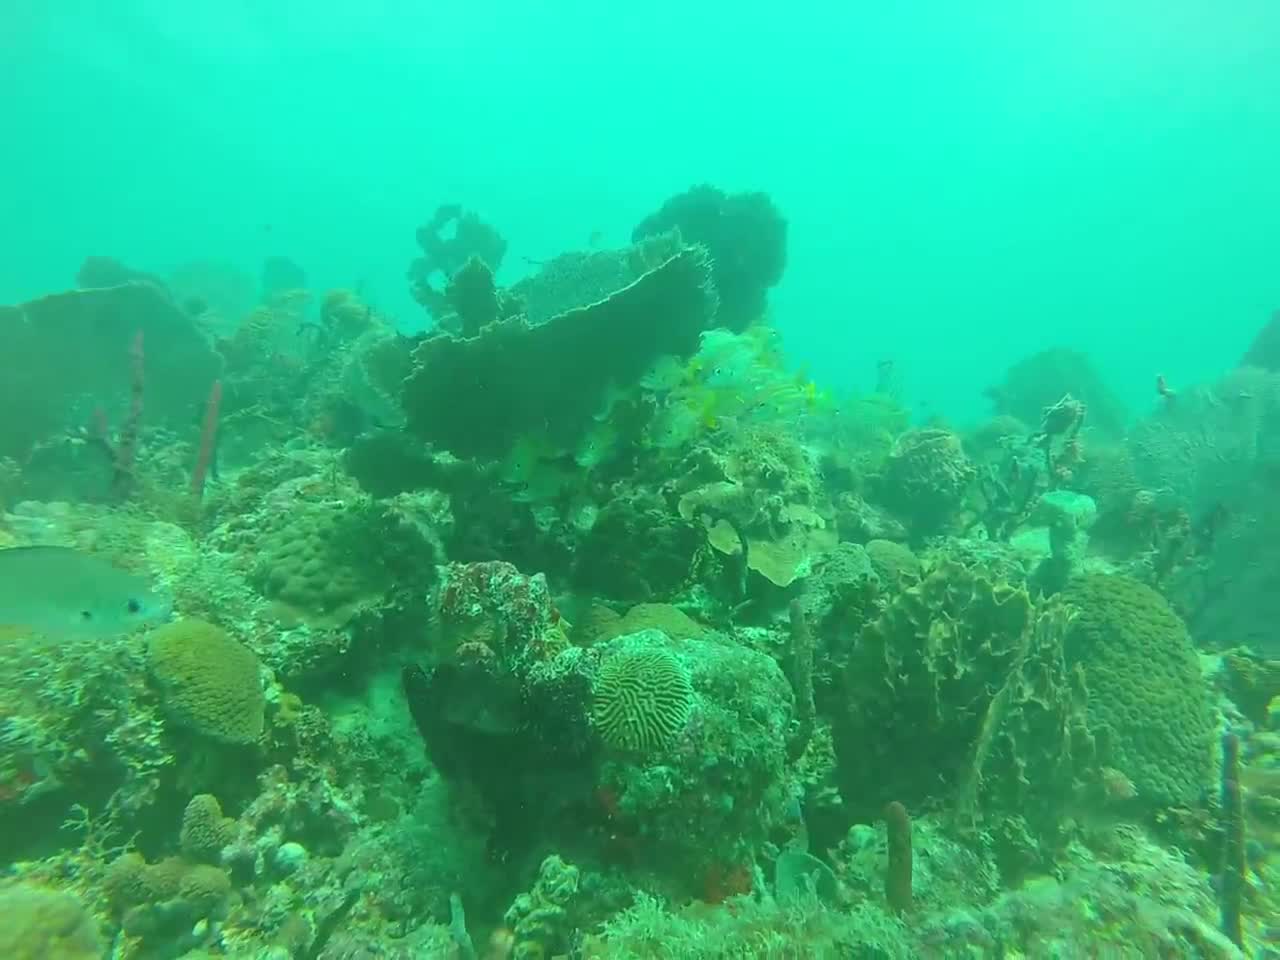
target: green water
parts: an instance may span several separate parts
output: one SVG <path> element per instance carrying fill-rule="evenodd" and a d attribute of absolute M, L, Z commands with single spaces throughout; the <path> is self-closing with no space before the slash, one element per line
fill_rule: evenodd
<path fill-rule="evenodd" d="M 0 299 L 21 299 L 68 283 L 82 255 L 97 251 L 161 270 L 197 257 L 228 260 L 253 271 L 264 255 L 287 253 L 323 285 L 365 285 L 410 330 L 422 320 L 400 282 L 415 227 L 442 197 L 457 197 L 500 225 L 512 244 L 507 273 L 600 233 L 613 243 L 662 198 L 702 179 L 729 189 L 768 189 L 790 219 L 791 263 L 775 311 L 794 351 L 824 382 L 870 385 L 878 359 L 895 358 L 921 408 L 969 417 L 983 411 L 977 395 L 1010 362 L 1035 347 L 1058 342 L 1089 350 L 1125 397 L 1142 408 L 1158 372 L 1179 383 L 1202 380 L 1234 360 L 1278 299 L 1275 254 L 1280 202 L 1274 159 L 1280 147 L 1280 21 L 1266 0 L 1222 6 L 1205 2 L 919 3 L 896 9 L 870 4 L 495 2 L 478 7 L 400 3 L 169 3 L 129 0 L 108 6 L 16 0 L 5 15 L 0 90 L 6 133 L 0 213 L 9 227 L 0 269 Z"/>
<path fill-rule="evenodd" d="M 0 908 L 0 960 L 931 960 L 1280 957 L 1280 508 L 1280 287 L 1280 7 L 1270 0 L 848 3 L 325 0 L 0 0 L 0 572 Z M 424 226 L 449 205 L 480 238 L 424 284 L 413 263 L 451 244 Z"/>

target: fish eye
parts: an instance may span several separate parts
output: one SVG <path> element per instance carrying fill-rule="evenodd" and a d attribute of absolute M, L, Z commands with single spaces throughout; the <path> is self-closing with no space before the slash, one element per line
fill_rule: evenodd
<path fill-rule="evenodd" d="M 80 611 L 80 616 L 83 621 L 88 621 L 92 619 L 92 612 L 87 610 Z"/>
<path fill-rule="evenodd" d="M 130 599 L 127 604 L 128 613 L 135 614 L 141 611 L 141 605 L 137 599 Z"/>

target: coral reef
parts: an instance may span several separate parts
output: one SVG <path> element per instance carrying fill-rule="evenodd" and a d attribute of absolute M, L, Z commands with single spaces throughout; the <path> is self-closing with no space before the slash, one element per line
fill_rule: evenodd
<path fill-rule="evenodd" d="M 632 246 L 556 254 L 500 284 L 506 241 L 471 212 L 444 205 L 422 229 L 410 279 L 435 328 L 409 336 L 364 287 L 313 289 L 292 261 L 269 260 L 260 297 L 233 270 L 196 262 L 164 281 L 104 258 L 85 263 L 83 289 L 0 310 L 8 376 L 0 387 L 0 548 L 52 545 L 116 566 L 175 618 L 86 642 L 0 586 L 0 638 L 0 954 L 22 958 L 352 960 L 356 958 L 881 957 L 1261 956 L 1275 944 L 1280 870 L 1280 674 L 1275 661 L 1280 514 L 1273 506 L 1280 401 L 1267 328 L 1242 366 L 1209 386 L 1158 383 L 1154 412 L 1132 423 L 1081 353 L 1046 349 L 1009 370 L 987 421 L 955 426 L 911 397 L 893 360 L 875 365 L 875 392 L 834 397 L 796 366 L 765 306 L 786 265 L 786 223 L 765 194 L 730 195 L 704 185 L 672 199 L 637 227 Z"/>

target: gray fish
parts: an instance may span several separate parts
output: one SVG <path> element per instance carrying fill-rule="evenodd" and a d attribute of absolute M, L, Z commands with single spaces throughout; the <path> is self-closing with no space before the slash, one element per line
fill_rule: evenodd
<path fill-rule="evenodd" d="M 0 550 L 0 625 L 28 629 L 51 636 L 108 637 L 126 633 L 140 626 L 168 619 L 171 603 L 144 578 L 126 572 L 97 557 L 69 548 L 53 546 L 30 546 Z"/>

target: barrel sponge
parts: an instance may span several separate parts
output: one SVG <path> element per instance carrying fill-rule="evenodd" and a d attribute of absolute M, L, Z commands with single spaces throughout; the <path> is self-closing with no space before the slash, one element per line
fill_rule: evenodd
<path fill-rule="evenodd" d="M 1183 622 L 1158 592 L 1137 581 L 1123 576 L 1091 575 L 1076 579 L 1063 594 L 1075 613 L 1064 638 L 1064 654 L 1068 667 L 1081 667 L 1088 691 L 1087 712 L 1089 730 L 1097 740 L 1100 762 L 1124 772 L 1147 802 L 1159 806 L 1193 803 L 1209 781 L 1215 728 L 1211 701 L 1195 650 Z"/>
<path fill-rule="evenodd" d="M 970 483 L 977 473 L 963 449 L 960 439 L 949 431 L 937 428 L 923 428 L 908 431 L 897 439 L 881 478 L 881 494 L 885 505 L 911 521 L 910 526 L 921 535 L 940 532 L 961 508 Z"/>
<path fill-rule="evenodd" d="M 4 919 L 0 926 L 0 955 L 7 960 L 95 960 L 103 954 L 94 920 L 78 898 L 71 893 L 19 883 L 0 891 L 0 914 Z"/>
<path fill-rule="evenodd" d="M 227 743 L 244 744 L 255 742 L 263 731 L 265 704 L 257 656 L 218 627 L 200 620 L 189 619 L 161 626 L 151 635 L 148 654 L 150 672 L 160 688 L 167 713 L 174 722 L 204 736 Z"/>
<path fill-rule="evenodd" d="M 832 727 L 842 794 L 858 816 L 873 817 L 894 799 L 913 809 L 926 804 L 963 781 L 993 698 L 1025 651 L 1035 608 L 1026 590 L 1004 582 L 985 568 L 946 560 L 919 583 L 900 591 L 876 619 L 864 625 L 847 661 L 844 688 L 847 710 Z"/>

